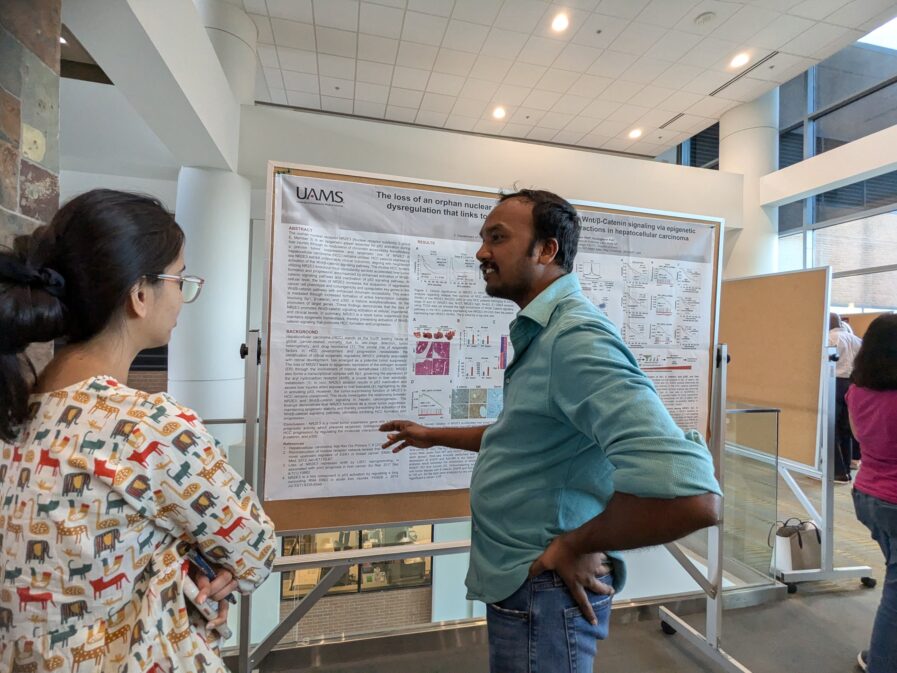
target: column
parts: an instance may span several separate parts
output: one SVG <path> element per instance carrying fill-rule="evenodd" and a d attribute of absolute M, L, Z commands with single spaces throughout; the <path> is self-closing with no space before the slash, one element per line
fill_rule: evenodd
<path fill-rule="evenodd" d="M 720 170 L 744 175 L 743 210 L 743 228 L 739 231 L 726 231 L 726 246 L 727 258 L 724 269 L 724 276 L 730 278 L 776 272 L 777 268 L 778 242 L 778 209 L 774 207 L 762 207 L 758 202 L 758 178 L 778 169 L 778 90 L 776 89 L 751 102 L 729 110 L 720 118 Z"/>
<path fill-rule="evenodd" d="M 254 23 L 238 3 L 233 4 L 220 0 L 195 0 L 195 4 L 206 27 L 206 31 L 220 62 L 235 97 L 241 105 L 250 105 L 254 103 L 255 93 L 257 29 Z"/>

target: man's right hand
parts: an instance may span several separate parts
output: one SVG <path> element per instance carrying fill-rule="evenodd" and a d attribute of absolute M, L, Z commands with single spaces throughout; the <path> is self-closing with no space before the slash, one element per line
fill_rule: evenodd
<path fill-rule="evenodd" d="M 430 429 L 413 422 L 404 420 L 395 420 L 382 424 L 379 429 L 382 432 L 387 432 L 387 441 L 382 445 L 383 449 L 393 447 L 391 452 L 396 453 L 409 446 L 417 448 L 431 448 L 435 444 L 430 438 Z"/>

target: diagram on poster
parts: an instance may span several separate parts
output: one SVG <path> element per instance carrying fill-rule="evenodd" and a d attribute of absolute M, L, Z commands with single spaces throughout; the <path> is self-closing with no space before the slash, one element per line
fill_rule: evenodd
<path fill-rule="evenodd" d="M 491 197 L 283 174 L 276 177 L 272 239 L 266 437 L 266 498 L 273 500 L 363 495 L 467 488 L 476 453 L 439 449 L 393 453 L 383 450 L 379 425 L 390 418 L 408 418 L 427 425 L 466 426 L 493 423 L 502 410 L 504 370 L 514 361 L 509 327 L 519 308 L 511 302 L 487 297 L 476 257 L 482 223 L 496 201 Z M 706 428 L 714 248 L 713 227 L 699 223 L 581 210 L 583 229 L 574 268 L 586 296 L 612 319 L 680 426 Z"/>

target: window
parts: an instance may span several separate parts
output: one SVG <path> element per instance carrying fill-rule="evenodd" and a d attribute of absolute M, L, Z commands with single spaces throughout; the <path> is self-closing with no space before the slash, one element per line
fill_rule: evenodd
<path fill-rule="evenodd" d="M 787 271 L 798 270 L 804 268 L 804 256 L 803 252 L 804 244 L 804 237 L 802 233 L 792 235 L 784 236 L 779 239 L 779 260 L 778 271 Z"/>
<path fill-rule="evenodd" d="M 815 200 L 815 207 L 816 211 L 815 222 L 822 222 L 851 215 L 897 203 L 897 171 L 816 195 Z"/>
<path fill-rule="evenodd" d="M 816 66 L 815 110 L 820 110 L 860 93 L 897 75 L 897 51 L 885 47 L 857 42 L 843 49 Z"/>
<path fill-rule="evenodd" d="M 856 270 L 889 265 L 897 263 L 897 211 L 855 220 L 815 230 L 813 249 L 813 266 L 831 265 L 834 272 Z"/>
<path fill-rule="evenodd" d="M 804 200 L 799 200 L 779 207 L 778 216 L 778 228 L 780 233 L 801 229 L 803 222 Z"/>
<path fill-rule="evenodd" d="M 850 276 L 832 279 L 831 302 L 833 306 L 845 306 L 849 312 L 861 312 L 890 311 L 897 310 L 897 271 L 889 271 L 880 273 Z"/>
<path fill-rule="evenodd" d="M 805 72 L 781 86 L 779 90 L 779 129 L 784 129 L 802 121 L 806 115 L 807 109 L 807 73 Z"/>
<path fill-rule="evenodd" d="M 897 124 L 897 83 L 878 90 L 818 118 L 815 125 L 815 154 L 820 154 L 876 132 Z"/>
<path fill-rule="evenodd" d="M 718 169 L 719 151 L 719 124 L 717 123 L 692 137 L 690 144 L 690 153 L 688 165 L 692 166 Z"/>
<path fill-rule="evenodd" d="M 779 168 L 781 169 L 799 162 L 803 160 L 804 150 L 804 128 L 802 124 L 779 135 Z"/>

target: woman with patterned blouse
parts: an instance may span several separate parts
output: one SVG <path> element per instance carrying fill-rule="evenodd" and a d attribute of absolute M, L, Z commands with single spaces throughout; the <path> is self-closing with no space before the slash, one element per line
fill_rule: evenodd
<path fill-rule="evenodd" d="M 251 592 L 269 576 L 275 554 L 273 526 L 245 481 L 229 466 L 225 454 L 194 413 L 165 394 L 150 394 L 124 386 L 132 360 L 140 350 L 166 345 L 183 303 L 196 300 L 203 280 L 184 274 L 184 234 L 171 215 L 154 198 L 96 189 L 64 205 L 50 224 L 15 240 L 12 251 L 0 249 L 0 574 L 0 670 L 24 672 L 225 672 L 214 627 L 225 621 L 231 591 Z M 219 601 L 219 615 L 208 622 L 184 596 L 185 558 L 198 551 L 214 566 L 215 580 L 195 576 L 200 602 L 208 598 Z M 23 352 L 28 344 L 58 339 L 66 342 L 38 377 Z"/>

